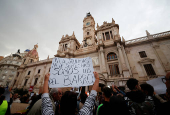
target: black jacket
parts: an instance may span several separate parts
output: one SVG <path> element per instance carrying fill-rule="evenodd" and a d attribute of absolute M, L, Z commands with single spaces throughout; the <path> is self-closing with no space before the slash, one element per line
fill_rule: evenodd
<path fill-rule="evenodd" d="M 145 94 L 141 91 L 130 91 L 132 92 L 127 92 L 126 95 L 129 99 L 133 101 L 133 102 L 140 103 L 144 102 L 146 97 Z"/>

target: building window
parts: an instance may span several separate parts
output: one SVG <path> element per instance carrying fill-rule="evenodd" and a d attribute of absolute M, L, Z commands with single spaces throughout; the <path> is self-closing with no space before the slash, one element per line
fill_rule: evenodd
<path fill-rule="evenodd" d="M 139 52 L 140 57 L 142 58 L 147 57 L 146 52 L 144 51 L 140 51 L 142 52 Z"/>
<path fill-rule="evenodd" d="M 89 32 L 87 32 L 87 35 L 89 35 Z"/>
<path fill-rule="evenodd" d="M 108 62 L 110 60 L 117 59 L 117 55 L 114 53 L 109 53 L 107 56 L 107 58 Z"/>
<path fill-rule="evenodd" d="M 30 75 L 31 71 L 30 72 L 29 70 L 28 75 Z"/>
<path fill-rule="evenodd" d="M 26 86 L 28 79 L 26 79 L 24 85 L 25 86 Z"/>
<path fill-rule="evenodd" d="M 109 32 L 107 32 L 105 33 L 106 37 L 106 40 L 110 40 L 110 37 Z"/>
<path fill-rule="evenodd" d="M 35 86 L 37 84 L 38 78 L 36 78 L 34 84 Z"/>
<path fill-rule="evenodd" d="M 78 47 L 76 45 L 76 50 L 78 50 Z"/>
<path fill-rule="evenodd" d="M 30 62 L 31 62 L 32 64 L 33 60 L 32 58 Z"/>
<path fill-rule="evenodd" d="M 40 73 L 41 69 L 40 70 L 39 68 L 38 73 Z"/>
<path fill-rule="evenodd" d="M 103 32 L 103 39 L 105 42 L 105 37 Z"/>
<path fill-rule="evenodd" d="M 67 44 L 65 44 L 64 51 L 68 50 L 67 49 Z"/>
<path fill-rule="evenodd" d="M 49 73 L 51 68 L 51 66 L 49 69 Z"/>
<path fill-rule="evenodd" d="M 151 64 L 144 64 L 144 67 L 146 72 L 148 76 L 152 75 L 156 75 L 156 74 Z"/>
<path fill-rule="evenodd" d="M 110 73 L 111 76 L 118 74 L 120 74 L 119 71 L 119 69 L 118 64 L 113 64 L 115 65 L 109 65 Z"/>

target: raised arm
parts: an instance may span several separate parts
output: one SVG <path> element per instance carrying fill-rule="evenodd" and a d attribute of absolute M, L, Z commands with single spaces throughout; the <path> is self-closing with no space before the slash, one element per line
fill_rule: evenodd
<path fill-rule="evenodd" d="M 79 115 L 90 115 L 92 113 L 94 104 L 95 104 L 95 99 L 97 95 L 97 90 L 99 86 L 99 76 L 97 72 L 93 72 L 96 80 L 95 80 L 94 84 L 92 88 L 92 90 L 89 96 L 89 98 L 88 96 L 84 104 L 84 105 L 80 111 L 79 110 Z"/>
<path fill-rule="evenodd" d="M 44 86 L 43 87 L 42 102 L 42 112 L 41 110 L 42 114 L 43 115 L 54 115 L 55 113 L 54 114 L 52 103 L 50 98 L 49 97 L 48 91 L 49 93 L 48 88 L 48 83 L 50 74 L 49 73 L 45 75 Z"/>

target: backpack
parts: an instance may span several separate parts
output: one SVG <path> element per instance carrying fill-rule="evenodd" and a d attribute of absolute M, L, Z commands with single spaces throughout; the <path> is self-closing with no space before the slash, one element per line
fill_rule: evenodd
<path fill-rule="evenodd" d="M 143 103 L 138 103 L 131 101 L 130 100 L 128 106 L 129 104 L 129 110 L 131 115 L 153 115 L 154 113 L 153 109 L 154 109 L 153 105 L 149 102 L 147 101 L 141 102 Z"/>

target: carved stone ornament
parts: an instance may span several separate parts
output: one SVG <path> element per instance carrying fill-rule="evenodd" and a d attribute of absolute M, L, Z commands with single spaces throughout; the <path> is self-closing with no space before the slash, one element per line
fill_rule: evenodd
<path fill-rule="evenodd" d="M 128 48 L 126 48 L 125 51 L 127 54 L 130 54 L 130 49 Z"/>
<path fill-rule="evenodd" d="M 139 61 L 137 62 L 140 63 L 149 63 L 147 62 L 152 63 L 155 61 L 155 60 L 156 59 L 144 58 Z"/>

